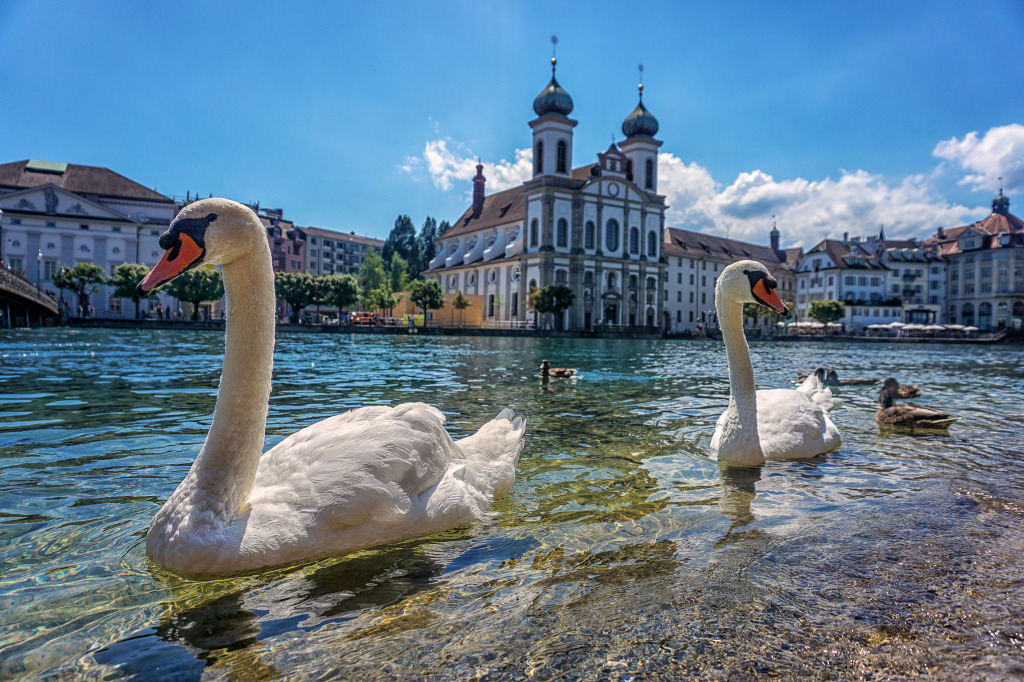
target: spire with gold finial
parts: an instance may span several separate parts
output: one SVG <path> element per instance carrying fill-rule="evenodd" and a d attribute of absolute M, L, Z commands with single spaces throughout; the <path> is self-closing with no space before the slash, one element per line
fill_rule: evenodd
<path fill-rule="evenodd" d="M 557 61 L 555 54 L 555 48 L 558 41 L 557 36 L 552 36 L 551 41 L 553 46 L 551 62 L 552 70 L 552 79 L 543 91 L 535 99 L 533 105 L 534 110 L 538 116 L 552 113 L 567 116 L 572 112 L 574 106 L 572 99 L 567 92 L 560 86 L 555 77 Z"/>
<path fill-rule="evenodd" d="M 642 64 L 638 64 L 638 69 L 640 76 L 640 81 L 638 86 L 639 96 L 639 102 L 636 108 L 629 114 L 622 124 L 622 132 L 628 138 L 639 136 L 653 137 L 659 131 L 659 124 L 656 118 L 647 110 L 642 101 L 643 91 L 643 84 L 642 80 L 644 68 Z"/>

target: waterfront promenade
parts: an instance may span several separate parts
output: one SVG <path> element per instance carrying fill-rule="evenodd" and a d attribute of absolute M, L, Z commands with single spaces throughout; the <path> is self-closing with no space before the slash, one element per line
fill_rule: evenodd
<path fill-rule="evenodd" d="M 335 334 L 400 335 L 482 337 L 659 339 L 683 341 L 718 341 L 717 330 L 712 329 L 705 335 L 667 335 L 655 328 L 623 326 L 605 326 L 590 330 L 563 330 L 524 328 L 488 328 L 433 326 L 313 324 L 277 323 L 277 332 L 312 334 L 318 333 Z M 759 335 L 747 330 L 750 340 L 788 342 L 935 344 L 976 344 L 1024 343 L 1024 330 L 1004 330 L 994 333 L 983 333 L 973 336 L 894 336 L 833 334 L 823 335 L 796 333 Z M 181 320 L 97 318 L 72 317 L 66 321 L 68 326 L 90 328 L 184 330 L 224 330 L 224 320 Z"/>

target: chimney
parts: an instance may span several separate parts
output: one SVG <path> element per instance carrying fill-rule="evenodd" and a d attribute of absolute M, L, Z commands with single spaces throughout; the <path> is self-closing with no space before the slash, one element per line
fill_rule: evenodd
<path fill-rule="evenodd" d="M 483 165 L 480 162 L 476 167 L 477 173 L 473 180 L 474 185 L 473 192 L 473 215 L 478 216 L 482 210 L 484 199 L 485 178 L 482 173 Z"/>
<path fill-rule="evenodd" d="M 937 229 L 937 238 L 941 240 L 945 239 L 944 228 L 940 225 Z"/>
<path fill-rule="evenodd" d="M 844 243 L 848 243 L 849 241 L 849 234 L 848 232 L 844 232 L 843 235 L 843 241 Z"/>

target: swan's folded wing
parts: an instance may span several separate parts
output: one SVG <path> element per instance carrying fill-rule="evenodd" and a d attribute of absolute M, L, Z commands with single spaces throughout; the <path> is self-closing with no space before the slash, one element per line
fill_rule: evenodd
<path fill-rule="evenodd" d="M 757 390 L 757 421 L 762 450 L 766 459 L 791 459 L 809 457 L 836 449 L 841 443 L 839 432 L 826 413 L 813 397 L 793 389 Z"/>
<path fill-rule="evenodd" d="M 306 509 L 324 521 L 341 526 L 357 526 L 372 522 L 386 524 L 407 515 L 413 507 L 413 498 L 432 488 L 442 479 L 454 455 L 454 444 L 443 426 L 444 415 L 436 408 L 420 403 L 410 403 L 397 406 L 364 408 L 327 419 L 300 430 L 274 447 L 261 458 L 252 498 L 253 506 L 273 504 L 277 495 L 307 495 L 306 499 L 290 499 L 287 503 L 292 509 Z"/>

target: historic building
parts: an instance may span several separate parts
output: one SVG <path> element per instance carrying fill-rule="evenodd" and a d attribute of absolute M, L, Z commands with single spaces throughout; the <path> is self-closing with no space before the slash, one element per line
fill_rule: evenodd
<path fill-rule="evenodd" d="M 174 200 L 105 168 L 34 160 L 0 164 L 0 258 L 9 269 L 22 274 L 27 280 L 43 289 L 54 290 L 52 276 L 62 264 L 71 267 L 80 262 L 95 263 L 110 275 L 116 266 L 126 262 L 154 266 L 164 252 L 158 245 L 159 235 L 166 229 L 177 210 Z M 102 284 L 89 299 L 97 316 L 134 315 L 134 307 L 130 301 L 112 297 L 113 288 Z M 156 300 L 146 302 L 148 306 L 179 304 L 165 294 L 159 294 Z M 68 300 L 68 313 L 78 314 L 77 301 Z"/>
<path fill-rule="evenodd" d="M 621 124 L 625 140 L 598 154 L 596 163 L 573 168 L 573 100 L 554 78 L 555 62 L 552 58 L 552 79 L 532 103 L 537 116 L 532 122 L 533 178 L 516 187 L 486 196 L 482 164 L 477 166 L 472 204 L 436 242 L 436 255 L 424 276 L 438 280 L 444 292 L 480 295 L 485 302 L 484 326 L 519 326 L 535 318 L 529 308 L 529 293 L 537 288 L 562 283 L 575 293 L 574 304 L 554 321 L 557 328 L 581 330 L 601 325 L 659 326 L 662 322 L 664 306 L 662 283 L 667 268 L 663 258 L 665 199 L 658 194 L 658 120 L 643 106 L 641 85 L 640 102 Z"/>
<path fill-rule="evenodd" d="M 351 274 L 358 275 L 364 258 L 368 250 L 373 249 L 381 251 L 385 241 L 349 233 L 345 233 L 314 227 L 304 227 L 299 230 L 304 235 L 305 243 L 306 261 L 305 270 L 315 275 L 342 274 Z"/>
<path fill-rule="evenodd" d="M 935 248 L 947 262 L 946 295 L 946 322 L 978 327 L 983 331 L 993 331 L 1007 328 L 1020 329 L 1024 326 L 1024 222 L 1009 211 L 1010 201 L 1002 192 L 992 201 L 992 213 L 984 219 L 969 225 L 948 229 L 939 228 L 934 236 L 924 241 L 925 247 Z"/>
<path fill-rule="evenodd" d="M 807 321 L 811 302 L 815 300 L 840 300 L 846 304 L 844 319 L 840 321 L 847 331 L 861 330 L 870 324 L 884 324 L 902 320 L 901 302 L 898 297 L 889 297 L 888 269 L 880 262 L 878 255 L 864 246 L 859 239 L 852 240 L 845 236 L 843 240 L 825 239 L 811 248 L 797 261 L 796 272 L 797 290 L 794 310 L 798 321 Z"/>
<path fill-rule="evenodd" d="M 667 266 L 663 295 L 666 302 L 662 328 L 676 333 L 717 327 L 717 315 L 715 311 L 715 286 L 719 273 L 728 265 L 739 260 L 751 259 L 763 263 L 779 282 L 778 293 L 783 300 L 791 305 L 795 294 L 795 266 L 802 253 L 802 248 L 780 249 L 780 231 L 774 226 L 769 236 L 770 245 L 756 245 L 706 234 L 671 227 L 666 230 L 664 248 Z M 767 331 L 775 320 L 768 315 L 756 320 L 746 320 L 746 325 Z"/>

